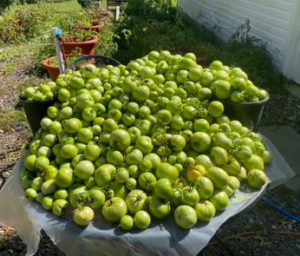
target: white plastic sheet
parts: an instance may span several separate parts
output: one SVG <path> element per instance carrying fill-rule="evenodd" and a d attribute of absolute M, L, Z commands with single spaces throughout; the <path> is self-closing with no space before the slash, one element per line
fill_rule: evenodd
<path fill-rule="evenodd" d="M 246 197 L 244 201 L 236 203 L 231 200 L 229 205 L 225 211 L 219 213 L 208 223 L 199 223 L 190 230 L 183 230 L 176 225 L 172 216 L 162 220 L 157 220 L 153 219 L 149 228 L 145 230 L 141 230 L 135 229 L 129 232 L 125 232 L 116 224 L 111 224 L 105 221 L 97 210 L 94 221 L 86 227 L 79 227 L 72 220 L 72 215 L 70 210 L 65 217 L 58 217 L 48 211 L 44 210 L 39 203 L 28 201 L 24 196 L 24 189 L 21 187 L 18 173 L 22 165 L 21 159 L 14 168 L 7 182 L 0 192 L 0 221 L 16 229 L 21 238 L 27 246 L 27 255 L 33 255 L 37 250 L 40 239 L 40 230 L 43 229 L 60 249 L 67 255 L 77 256 L 82 255 L 128 255 L 132 256 L 137 255 L 196 255 L 209 241 L 213 236 L 219 227 L 229 218 L 254 204 L 263 194 L 266 188 L 267 184 L 260 190 L 251 189 L 244 183 L 237 193 L 242 194 Z M 265 171 L 268 178 L 267 182 L 270 187 L 274 187 L 293 177 L 295 174 L 276 149 L 268 139 L 266 148 L 272 151 L 274 155 L 274 160 L 271 165 L 266 166 Z"/>

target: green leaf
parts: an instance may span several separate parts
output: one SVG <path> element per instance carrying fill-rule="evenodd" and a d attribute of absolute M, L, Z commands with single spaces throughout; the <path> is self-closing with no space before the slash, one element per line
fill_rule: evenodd
<path fill-rule="evenodd" d="M 234 194 L 232 197 L 232 201 L 236 203 L 240 203 L 245 200 L 246 197 L 244 195 L 240 194 Z"/>

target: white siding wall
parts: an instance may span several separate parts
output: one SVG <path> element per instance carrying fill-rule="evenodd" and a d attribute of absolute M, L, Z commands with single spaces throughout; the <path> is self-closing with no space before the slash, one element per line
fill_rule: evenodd
<path fill-rule="evenodd" d="M 213 30 L 218 37 L 224 41 L 227 42 L 231 36 L 236 32 L 238 26 L 242 24 L 246 18 L 250 18 L 250 27 L 251 25 L 250 35 L 260 39 L 264 42 L 268 42 L 268 48 L 272 53 L 276 48 L 279 52 L 274 58 L 276 66 L 281 69 L 283 60 L 282 58 L 286 44 L 293 9 L 297 0 L 178 0 L 178 5 L 185 13 L 198 22 Z"/>

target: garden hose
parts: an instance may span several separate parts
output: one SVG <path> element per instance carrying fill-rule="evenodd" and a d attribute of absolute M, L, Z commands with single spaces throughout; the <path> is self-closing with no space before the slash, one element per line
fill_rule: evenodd
<path fill-rule="evenodd" d="M 266 199 L 265 198 L 261 198 L 261 201 L 273 207 L 282 213 L 286 215 L 294 220 L 299 223 L 300 223 L 300 219 L 298 218 L 286 211 L 274 204 L 270 202 Z"/>

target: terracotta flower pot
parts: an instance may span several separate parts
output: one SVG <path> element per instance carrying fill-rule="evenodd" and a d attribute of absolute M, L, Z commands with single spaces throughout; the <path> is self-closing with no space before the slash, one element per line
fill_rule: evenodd
<path fill-rule="evenodd" d="M 190 53 L 194 53 L 196 56 L 196 61 L 198 65 L 204 65 L 207 58 L 207 52 L 205 47 L 197 46 L 180 46 L 182 47 L 177 47 L 172 49 L 171 51 L 176 54 L 180 53 L 183 54 Z"/>
<path fill-rule="evenodd" d="M 98 12 L 100 13 L 99 14 L 102 16 L 106 16 L 106 17 L 110 15 L 111 11 L 109 10 L 102 10 Z"/>
<path fill-rule="evenodd" d="M 72 51 L 76 48 L 80 48 L 82 49 L 81 53 L 83 54 L 81 55 L 94 55 L 95 49 L 95 44 L 98 40 L 98 38 L 93 39 L 88 41 L 76 42 L 63 42 L 64 50 L 66 54 L 71 54 Z"/>
<path fill-rule="evenodd" d="M 51 80 L 55 82 L 57 78 L 60 74 L 59 68 L 60 67 L 49 64 L 49 61 L 56 59 L 57 59 L 57 56 L 46 59 L 42 62 L 42 66 L 46 69 L 51 78 Z M 81 64 L 80 66 L 86 65 L 89 64 L 93 64 L 95 63 L 95 59 L 92 59 L 86 62 Z M 68 65 L 72 63 L 67 63 Z M 83 55 L 81 56 L 85 56 L 87 55 Z M 68 58 L 70 56 L 69 54 Z M 80 58 L 79 56 L 78 58 Z"/>
<path fill-rule="evenodd" d="M 55 82 L 57 78 L 60 73 L 59 68 L 58 66 L 54 66 L 49 64 L 49 60 L 50 61 L 54 59 L 57 59 L 57 57 L 52 57 L 48 59 L 47 59 L 42 62 L 42 66 L 46 69 L 47 69 L 47 71 L 50 76 L 51 80 Z"/>
<path fill-rule="evenodd" d="M 104 23 L 97 24 L 100 23 L 96 20 L 95 19 L 93 23 L 92 21 L 92 26 L 86 26 L 79 24 L 75 25 L 75 28 L 80 29 L 89 30 L 94 31 L 99 33 L 101 28 L 104 26 Z"/>
<path fill-rule="evenodd" d="M 96 20 L 92 20 L 92 26 L 100 25 L 101 23 L 99 20 L 95 19 Z"/>

